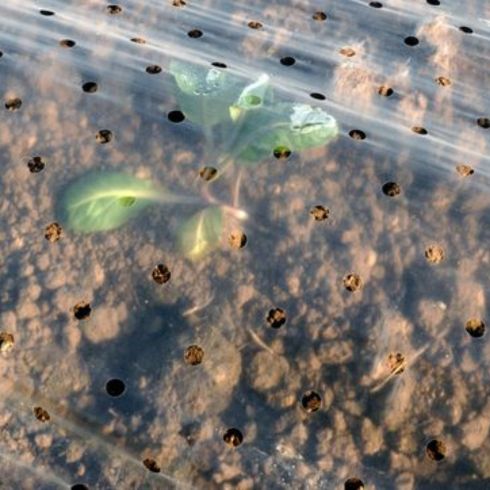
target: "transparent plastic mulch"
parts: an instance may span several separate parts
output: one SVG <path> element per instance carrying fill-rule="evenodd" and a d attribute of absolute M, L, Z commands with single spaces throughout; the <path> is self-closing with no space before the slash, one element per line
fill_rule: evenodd
<path fill-rule="evenodd" d="M 2 488 L 42 489 L 383 489 L 490 489 L 490 345 L 488 341 L 490 256 L 490 2 L 483 0 L 331 0 L 327 1 L 123 0 L 115 5 L 103 0 L 4 0 L 0 6 L 0 74 L 3 103 L 0 121 L 0 451 Z"/>

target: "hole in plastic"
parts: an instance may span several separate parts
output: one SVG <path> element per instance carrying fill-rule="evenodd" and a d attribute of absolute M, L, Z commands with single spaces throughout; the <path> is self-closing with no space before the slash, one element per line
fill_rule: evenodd
<path fill-rule="evenodd" d="M 228 239 L 229 246 L 234 249 L 239 249 L 244 248 L 247 242 L 247 238 L 245 234 L 241 231 L 232 231 L 229 236 Z"/>
<path fill-rule="evenodd" d="M 243 441 L 243 436 L 240 430 L 239 430 L 235 428 L 231 428 L 227 430 L 223 436 L 223 441 L 224 439 L 225 443 L 232 447 L 236 447 L 240 445 Z"/>
<path fill-rule="evenodd" d="M 36 406 L 35 408 L 34 406 L 34 414 L 37 420 L 44 423 L 50 420 L 50 416 L 48 412 L 40 406 Z"/>
<path fill-rule="evenodd" d="M 145 71 L 150 74 L 157 74 L 161 72 L 162 70 L 162 68 L 160 66 L 156 65 L 151 65 L 146 67 Z"/>
<path fill-rule="evenodd" d="M 61 47 L 70 48 L 74 47 L 76 44 L 76 42 L 72 40 L 68 39 L 63 39 L 59 41 L 59 44 Z"/>
<path fill-rule="evenodd" d="M 217 168 L 211 167 L 202 167 L 204 168 L 200 169 L 199 174 L 202 179 L 206 181 L 210 181 L 214 178 L 215 178 L 218 172 Z"/>
<path fill-rule="evenodd" d="M 45 167 L 45 163 L 40 156 L 35 156 L 28 161 L 27 165 L 31 173 L 38 173 L 42 171 Z"/>
<path fill-rule="evenodd" d="M 364 483 L 360 479 L 353 477 L 355 478 L 350 478 L 344 482 L 344 490 L 364 490 Z"/>
<path fill-rule="evenodd" d="M 329 209 L 321 205 L 317 205 L 312 208 L 311 208 L 309 212 L 315 221 L 323 221 L 328 219 L 329 215 Z"/>
<path fill-rule="evenodd" d="M 405 357 L 402 353 L 398 352 L 396 353 L 390 353 L 387 362 L 388 366 L 391 373 L 397 375 L 401 374 L 405 369 L 406 364 Z"/>
<path fill-rule="evenodd" d="M 273 154 L 276 159 L 286 159 L 290 157 L 291 155 L 291 151 L 288 147 L 284 146 L 278 146 L 273 150 Z"/>
<path fill-rule="evenodd" d="M 191 345 L 186 348 L 184 355 L 184 359 L 186 363 L 193 366 L 201 364 L 204 356 L 204 350 L 200 346 L 196 345 Z"/>
<path fill-rule="evenodd" d="M 185 119 L 185 115 L 179 110 L 175 110 L 168 113 L 168 120 L 174 123 L 180 123 L 184 121 Z"/>
<path fill-rule="evenodd" d="M 112 139 L 113 136 L 111 131 L 107 129 L 102 129 L 97 132 L 96 137 L 96 141 L 101 144 L 105 144 L 109 143 Z"/>
<path fill-rule="evenodd" d="M 477 125 L 483 128 L 486 129 L 490 128 L 490 118 L 485 117 L 481 117 L 477 119 Z"/>
<path fill-rule="evenodd" d="M 468 334 L 473 337 L 478 338 L 483 336 L 485 332 L 485 324 L 482 320 L 474 318 L 472 318 L 467 321 L 465 325 L 465 328 Z"/>
<path fill-rule="evenodd" d="M 164 264 L 159 264 L 153 269 L 152 273 L 152 277 L 154 281 L 158 284 L 164 284 L 168 282 L 171 278 L 171 273 L 167 266 Z"/>
<path fill-rule="evenodd" d="M 263 26 L 263 24 L 257 21 L 251 21 L 247 24 L 249 28 L 254 29 L 261 29 Z"/>
<path fill-rule="evenodd" d="M 438 264 L 443 261 L 445 257 L 445 253 L 443 248 L 439 245 L 431 245 L 426 248 L 425 253 L 425 257 L 429 263 L 436 264 Z"/>
<path fill-rule="evenodd" d="M 125 389 L 125 385 L 123 381 L 119 379 L 110 379 L 106 384 L 106 393 L 112 397 L 118 397 L 122 395 L 124 393 Z"/>
<path fill-rule="evenodd" d="M 201 30 L 197 29 L 193 29 L 187 33 L 190 38 L 199 38 L 203 36 L 203 32 Z"/>
<path fill-rule="evenodd" d="M 318 11 L 313 14 L 312 18 L 317 21 L 325 21 L 327 18 L 327 16 L 325 12 L 321 11 Z"/>
<path fill-rule="evenodd" d="M 107 12 L 111 15 L 116 15 L 122 12 L 122 8 L 118 5 L 112 4 L 113 5 L 108 5 L 106 8 Z"/>
<path fill-rule="evenodd" d="M 302 406 L 305 411 L 309 413 L 312 413 L 320 409 L 321 405 L 321 398 L 319 394 L 314 391 L 309 391 L 304 394 L 301 401 Z"/>
<path fill-rule="evenodd" d="M 349 132 L 349 135 L 352 139 L 357 140 L 364 140 L 366 137 L 366 133 L 363 131 L 358 129 L 354 129 Z"/>
<path fill-rule="evenodd" d="M 400 185 L 394 182 L 388 182 L 384 184 L 383 183 L 382 189 L 383 193 L 389 197 L 393 197 L 398 196 L 401 192 L 401 190 Z"/>
<path fill-rule="evenodd" d="M 296 61 L 293 57 L 287 56 L 280 59 L 280 63 L 285 66 L 290 66 L 294 65 Z"/>
<path fill-rule="evenodd" d="M 274 308 L 269 311 L 269 312 L 266 318 L 267 321 L 269 325 L 273 328 L 277 329 L 284 325 L 286 322 L 286 315 L 284 310 L 280 308 Z"/>
<path fill-rule="evenodd" d="M 435 79 L 437 80 L 435 80 L 438 85 L 445 87 L 451 85 L 451 81 L 449 78 L 442 76 L 439 77 Z"/>
<path fill-rule="evenodd" d="M 87 93 L 93 93 L 97 92 L 98 88 L 98 84 L 95 82 L 89 81 L 91 82 L 87 82 L 83 83 L 82 88 L 83 91 Z"/>
<path fill-rule="evenodd" d="M 5 104 L 5 108 L 10 111 L 15 111 L 19 109 L 22 105 L 22 100 L 17 97 L 8 98 Z"/>
<path fill-rule="evenodd" d="M 465 164 L 461 164 L 461 165 L 456 166 L 456 170 L 459 175 L 463 177 L 467 177 L 474 174 L 474 169 L 470 166 Z"/>
<path fill-rule="evenodd" d="M 417 37 L 413 36 L 409 36 L 405 38 L 404 41 L 406 45 L 411 47 L 415 46 L 419 44 L 419 41 Z"/>
<path fill-rule="evenodd" d="M 444 459 L 447 451 L 446 446 L 442 441 L 433 439 L 429 442 L 426 447 L 426 453 L 429 458 L 434 461 L 440 461 Z"/>
<path fill-rule="evenodd" d="M 355 53 L 354 49 L 353 49 L 349 47 L 344 47 L 339 50 L 339 52 L 340 54 L 346 57 L 351 57 L 355 56 L 356 53 Z"/>
<path fill-rule="evenodd" d="M 15 342 L 13 334 L 9 332 L 2 331 L 1 333 L 0 331 L 0 352 L 4 353 L 9 352 L 14 348 Z"/>
<path fill-rule="evenodd" d="M 52 243 L 58 241 L 62 236 L 62 228 L 60 224 L 56 222 L 54 222 L 46 226 L 44 235 L 45 239 Z"/>
<path fill-rule="evenodd" d="M 91 313 L 91 307 L 89 303 L 85 301 L 81 301 L 75 305 L 73 309 L 74 317 L 78 320 L 84 320 L 88 318 L 90 318 L 89 317 Z"/>
<path fill-rule="evenodd" d="M 384 85 L 378 88 L 378 94 L 386 97 L 390 97 L 394 93 L 393 89 L 387 86 Z"/>
<path fill-rule="evenodd" d="M 358 274 L 350 273 L 344 277 L 343 282 L 344 286 L 348 291 L 353 292 L 360 290 L 362 286 L 362 282 L 361 278 Z"/>
<path fill-rule="evenodd" d="M 154 459 L 150 458 L 147 458 L 143 460 L 143 465 L 151 472 L 155 473 L 159 473 L 161 470 L 160 466 L 157 463 Z"/>

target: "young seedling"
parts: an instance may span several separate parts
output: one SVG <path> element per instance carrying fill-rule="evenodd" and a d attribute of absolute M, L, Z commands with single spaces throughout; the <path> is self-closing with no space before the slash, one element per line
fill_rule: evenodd
<path fill-rule="evenodd" d="M 243 167 L 253 166 L 274 155 L 278 158 L 307 149 L 325 145 L 337 137 L 338 131 L 336 120 L 322 109 L 280 99 L 274 94 L 268 74 L 262 74 L 252 83 L 246 85 L 242 79 L 218 68 L 209 68 L 172 60 L 169 70 L 175 81 L 176 99 L 187 120 L 201 129 L 206 141 L 205 161 L 212 162 L 207 166 L 218 169 L 217 175 L 210 183 L 214 182 L 232 168 L 238 167 L 229 203 L 213 197 L 208 184 L 197 197 L 173 193 L 149 181 L 114 172 L 89 173 L 67 188 L 62 201 L 62 211 L 67 228 L 84 233 L 117 229 L 151 204 L 199 204 L 202 208 L 181 225 L 179 236 L 180 247 L 187 257 L 198 259 L 224 242 L 232 230 L 240 229 L 249 214 L 238 206 Z"/>

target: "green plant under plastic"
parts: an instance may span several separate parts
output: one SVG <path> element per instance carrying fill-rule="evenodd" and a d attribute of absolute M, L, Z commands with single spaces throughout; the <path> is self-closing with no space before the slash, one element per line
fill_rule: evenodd
<path fill-rule="evenodd" d="M 196 199 L 171 193 L 163 188 L 155 186 L 151 181 L 139 179 L 126 174 L 114 172 L 92 172 L 84 176 L 71 185 L 65 193 L 62 202 L 62 210 L 64 214 L 64 220 L 73 231 L 87 233 L 98 231 L 105 231 L 118 228 L 137 215 L 151 203 L 193 203 Z"/>
<path fill-rule="evenodd" d="M 214 249 L 219 244 L 222 239 L 223 227 L 223 210 L 218 206 L 210 206 L 200 211 L 194 215 L 181 227 L 179 235 L 180 247 L 186 256 L 193 259 L 197 259 Z"/>
<path fill-rule="evenodd" d="M 232 165 L 254 165 L 274 155 L 278 157 L 288 157 L 291 153 L 326 145 L 337 137 L 338 131 L 336 120 L 322 109 L 305 104 L 281 100 L 274 94 L 268 74 L 261 74 L 254 83 L 246 84 L 238 77 L 218 68 L 207 68 L 178 61 L 171 61 L 169 70 L 175 81 L 176 98 L 187 119 L 202 128 L 209 149 L 222 148 L 221 153 L 208 156 L 212 167 L 217 167 L 220 174 Z M 139 214 L 151 204 L 199 204 L 202 208 L 193 214 L 180 228 L 179 235 L 180 248 L 187 257 L 198 259 L 225 241 L 224 231 L 237 226 L 248 214 L 235 206 L 218 201 L 209 193 L 209 189 L 197 196 L 190 196 L 172 192 L 150 181 L 117 172 L 92 172 L 83 176 L 67 188 L 61 201 L 62 219 L 68 228 L 76 232 L 87 233 L 117 229 Z M 238 202 L 239 181 L 237 177 L 233 202 Z"/>
<path fill-rule="evenodd" d="M 219 68 L 207 68 L 173 60 L 170 64 L 170 72 L 175 79 L 176 98 L 187 119 L 201 127 L 208 141 L 208 147 L 219 147 L 223 150 L 220 160 L 245 165 L 256 164 L 273 155 L 276 148 L 285 147 L 291 153 L 326 145 L 338 136 L 338 127 L 335 119 L 321 108 L 282 99 L 274 93 L 268 74 L 261 74 L 255 82 L 245 85 L 239 77 Z"/>

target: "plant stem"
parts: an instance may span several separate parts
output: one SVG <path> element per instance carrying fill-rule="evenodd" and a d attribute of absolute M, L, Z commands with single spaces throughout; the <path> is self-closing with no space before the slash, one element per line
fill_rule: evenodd
<path fill-rule="evenodd" d="M 248 214 L 245 210 L 231 206 L 223 204 L 221 204 L 221 208 L 227 213 L 240 220 L 244 220 L 248 219 Z"/>
<path fill-rule="evenodd" d="M 213 128 L 209 126 L 204 126 L 204 134 L 206 142 L 205 145 L 205 152 L 206 156 L 212 152 L 215 146 L 215 143 L 213 133 Z"/>
<path fill-rule="evenodd" d="M 248 213 L 244 210 L 235 206 L 231 206 L 224 203 L 216 198 L 210 194 L 208 189 L 206 188 L 203 194 L 208 203 L 208 204 L 212 204 L 218 206 L 225 212 L 231 215 L 240 220 L 244 220 L 248 218 Z"/>
<path fill-rule="evenodd" d="M 151 196 L 139 196 L 135 195 L 134 198 L 143 197 L 149 197 L 153 200 L 159 203 L 166 204 L 176 203 L 179 204 L 203 204 L 206 202 L 200 197 L 191 196 L 179 194 L 170 193 L 167 191 L 156 190 Z"/>
<path fill-rule="evenodd" d="M 239 197 L 240 187 L 242 175 L 242 168 L 240 168 L 238 172 L 238 175 L 235 184 L 233 195 L 233 206 L 238 208 L 239 204 Z"/>

